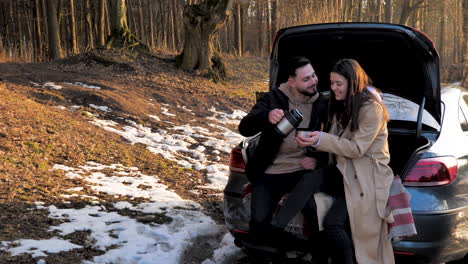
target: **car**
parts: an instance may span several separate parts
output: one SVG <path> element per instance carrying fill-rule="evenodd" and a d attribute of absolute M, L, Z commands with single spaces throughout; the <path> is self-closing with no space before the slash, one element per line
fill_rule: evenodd
<path fill-rule="evenodd" d="M 439 263 L 467 259 L 468 243 L 468 91 L 458 86 L 441 89 L 438 54 L 431 40 L 420 31 L 403 25 L 376 23 L 328 23 L 290 27 L 279 30 L 275 37 L 271 51 L 269 89 L 275 89 L 288 78 L 281 65 L 291 56 L 305 56 L 311 60 L 319 79 L 319 91 L 326 93 L 329 89 L 329 73 L 334 63 L 343 58 L 352 58 L 358 61 L 372 79 L 374 85 L 382 91 L 384 103 L 389 111 L 390 119 L 388 125 L 389 137 L 390 165 L 396 175 L 400 176 L 411 198 L 410 203 L 418 235 L 392 242 L 397 263 Z M 228 181 L 224 191 L 224 214 L 226 226 L 235 239 L 235 243 L 250 255 L 254 252 L 268 251 L 272 254 L 279 254 L 278 248 L 259 246 L 249 236 L 249 224 L 250 214 L 249 191 L 250 185 L 244 172 L 249 148 L 255 138 L 247 138 L 232 150 L 229 165 L 230 171 Z M 288 231 L 299 239 L 281 252 L 295 250 L 307 253 L 307 234 L 303 232 L 304 223 L 299 213 L 288 227 Z"/>

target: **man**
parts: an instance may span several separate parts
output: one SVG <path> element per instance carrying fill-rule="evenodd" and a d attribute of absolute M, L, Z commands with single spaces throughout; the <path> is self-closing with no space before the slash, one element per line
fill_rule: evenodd
<path fill-rule="evenodd" d="M 247 115 L 242 119 L 239 125 L 239 130 L 242 135 L 248 137 L 261 133 L 257 146 L 247 164 L 246 173 L 253 186 L 251 205 L 250 233 L 256 238 L 269 240 L 278 234 L 279 230 L 271 225 L 272 216 L 277 204 L 284 194 L 293 188 L 303 175 L 317 166 L 317 153 L 307 153 L 294 142 L 295 135 L 294 131 L 285 136 L 275 131 L 274 126 L 284 117 L 286 112 L 295 109 L 299 110 L 304 116 L 298 128 L 306 128 L 311 131 L 320 130 L 326 119 L 328 100 L 317 91 L 318 78 L 310 62 L 306 57 L 292 57 L 286 66 L 288 77 L 287 81 L 281 84 L 277 89 L 273 89 L 262 96 Z"/>

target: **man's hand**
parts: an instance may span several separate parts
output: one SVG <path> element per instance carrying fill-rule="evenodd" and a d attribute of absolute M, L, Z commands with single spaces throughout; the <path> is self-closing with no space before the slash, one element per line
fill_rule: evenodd
<path fill-rule="evenodd" d="M 317 160 L 315 158 L 309 157 L 305 157 L 302 161 L 301 159 L 300 165 L 305 169 L 313 170 L 315 169 L 317 164 Z"/>
<path fill-rule="evenodd" d="M 275 124 L 277 123 L 283 118 L 284 114 L 283 110 L 279 109 L 274 109 L 270 111 L 268 115 L 268 119 L 271 124 Z"/>

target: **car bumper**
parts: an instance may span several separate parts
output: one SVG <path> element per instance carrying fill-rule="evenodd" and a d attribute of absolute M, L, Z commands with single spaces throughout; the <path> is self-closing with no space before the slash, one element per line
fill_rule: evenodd
<path fill-rule="evenodd" d="M 439 263 L 463 258 L 468 252 L 468 208 L 465 208 L 438 214 L 434 213 L 430 214 L 428 213 L 422 214 L 414 213 L 415 222 L 418 235 L 414 237 L 397 242 L 393 244 L 395 255 L 400 259 L 409 259 L 420 260 L 420 262 L 433 263 Z"/>

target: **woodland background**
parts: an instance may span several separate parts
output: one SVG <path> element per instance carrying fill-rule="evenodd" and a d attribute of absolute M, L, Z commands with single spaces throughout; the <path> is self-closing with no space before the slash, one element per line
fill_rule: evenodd
<path fill-rule="evenodd" d="M 275 32 L 280 28 L 304 24 L 316 23 L 361 21 L 366 22 L 384 22 L 408 25 L 422 31 L 434 42 L 441 59 L 441 77 L 443 81 L 459 81 L 463 79 L 463 73 L 466 60 L 468 0 L 231 0 L 232 4 L 226 23 L 215 34 L 213 40 L 214 48 L 224 54 L 232 54 L 238 56 L 268 56 Z M 111 34 L 112 15 L 110 3 L 116 0 L 0 0 L 0 62 L 38 62 L 60 57 L 66 57 L 103 47 Z M 153 52 L 181 54 L 184 44 L 184 6 L 214 0 L 126 0 L 126 17 L 130 31 Z M 59 47 L 49 46 L 50 38 L 58 36 Z M 58 49 L 54 53 L 51 49 Z"/>

